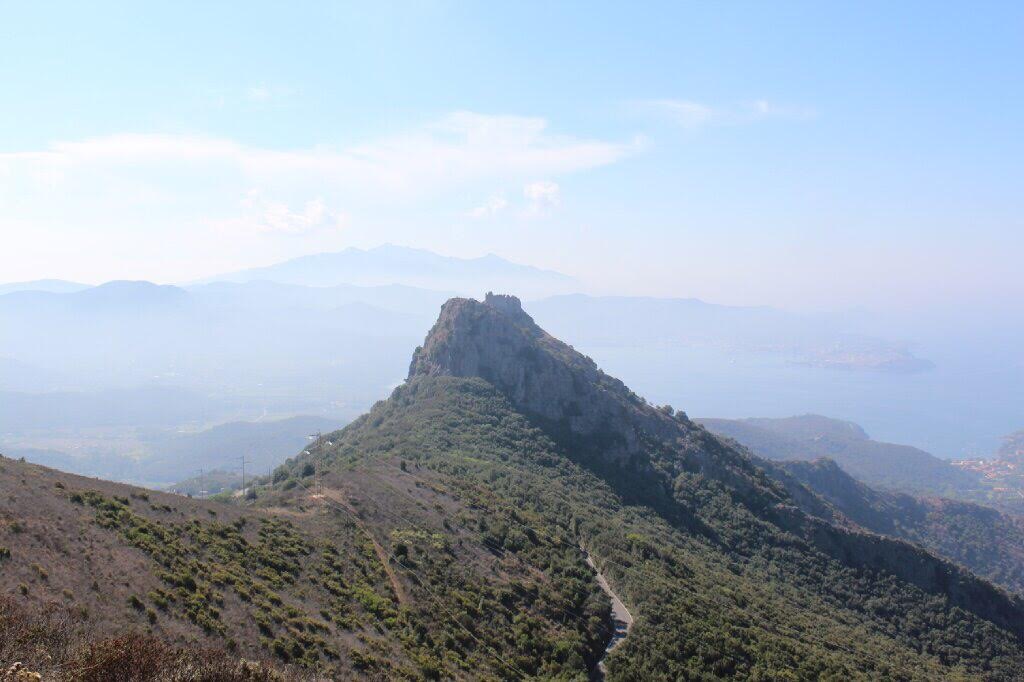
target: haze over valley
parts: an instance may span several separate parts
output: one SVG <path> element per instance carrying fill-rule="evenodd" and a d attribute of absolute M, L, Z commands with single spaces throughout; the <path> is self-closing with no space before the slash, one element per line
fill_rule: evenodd
<path fill-rule="evenodd" d="M 528 290 L 539 296 L 525 305 L 539 321 L 628 380 L 657 402 L 687 406 L 694 414 L 737 417 L 819 413 L 853 421 L 890 441 L 917 445 L 943 459 L 987 458 L 1018 424 L 1022 382 L 1012 381 L 1016 368 L 1010 363 L 994 374 L 998 356 L 963 346 L 958 356 L 926 355 L 930 337 L 888 339 L 862 332 L 872 325 L 866 315 L 792 313 L 772 308 L 723 306 L 690 298 L 613 297 L 564 292 L 577 285 L 571 277 L 499 259 L 466 260 L 389 245 L 367 251 L 347 250 L 180 286 L 116 280 L 96 286 L 49 281 L 6 284 L 0 297 L 0 393 L 0 452 L 82 473 L 151 485 L 165 485 L 205 467 L 233 470 L 250 448 L 241 436 L 249 424 L 273 424 L 292 438 L 269 459 L 261 457 L 253 464 L 263 473 L 293 451 L 315 422 L 321 429 L 350 422 L 402 377 L 407 354 L 444 300 L 453 295 L 479 296 L 481 291 Z M 225 423 L 233 425 L 241 440 L 222 439 L 222 450 L 184 461 L 176 474 L 159 464 L 161 453 L 186 434 L 202 434 Z"/>

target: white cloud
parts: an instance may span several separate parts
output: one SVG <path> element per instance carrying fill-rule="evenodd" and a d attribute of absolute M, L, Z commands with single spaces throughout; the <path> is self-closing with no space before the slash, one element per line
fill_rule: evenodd
<path fill-rule="evenodd" d="M 321 230 L 341 230 L 349 221 L 345 214 L 329 210 L 323 199 L 318 197 L 304 202 L 299 210 L 292 210 L 287 203 L 270 199 L 257 189 L 250 189 L 239 203 L 241 215 L 229 219 L 207 221 L 210 226 L 224 231 L 237 232 L 253 231 L 266 234 L 274 233 L 299 235 Z"/>
<path fill-rule="evenodd" d="M 738 125 L 766 119 L 805 120 L 814 118 L 817 114 L 813 109 L 781 105 L 762 99 L 755 100 L 731 106 L 713 106 L 693 101 L 673 99 L 641 101 L 640 106 L 643 110 L 655 113 L 667 118 L 683 128 L 694 129 L 711 125 Z"/>
<path fill-rule="evenodd" d="M 153 182 L 167 181 L 167 171 L 215 173 L 220 179 L 235 173 L 255 185 L 271 182 L 304 183 L 347 191 L 422 194 L 480 180 L 569 173 L 613 163 L 637 148 L 636 143 L 617 143 L 548 134 L 545 119 L 513 116 L 491 116 L 459 111 L 419 129 L 342 149 L 325 147 L 285 150 L 245 145 L 227 138 L 196 135 L 144 134 L 125 133 L 68 142 L 55 142 L 44 150 L 0 154 L 0 169 L 20 174 L 34 174 L 52 181 L 54 177 L 67 178 L 75 172 L 88 177 L 101 170 L 104 174 L 129 176 L 135 181 L 144 181 L 146 171 L 154 174 Z"/>
<path fill-rule="evenodd" d="M 508 201 L 501 195 L 495 195 L 487 200 L 485 203 L 470 210 L 467 214 L 470 218 L 480 219 L 494 216 L 505 209 L 508 205 Z"/>
<path fill-rule="evenodd" d="M 405 131 L 366 139 L 352 145 L 285 148 L 247 144 L 225 136 L 133 132 L 53 142 L 40 148 L 0 153 L 0 263 L 0 271 L 32 276 L 32 264 L 48 253 L 47 267 L 81 277 L 135 276 L 142 270 L 149 277 L 190 277 L 221 269 L 355 244 L 370 245 L 386 239 L 413 244 L 425 230 L 437 228 L 438 217 L 466 210 L 465 196 L 490 197 L 479 216 L 508 211 L 515 202 L 511 195 L 494 196 L 494 188 L 521 187 L 537 178 L 553 179 L 613 163 L 643 148 L 641 142 L 595 139 L 553 133 L 543 118 L 456 112 Z M 53 244 L 67 245 L 67 255 L 55 255 Z M 95 256 L 84 260 L 73 256 L 85 249 Z"/>
<path fill-rule="evenodd" d="M 526 213 L 529 216 L 545 215 L 552 209 L 560 204 L 561 197 L 559 184 L 551 181 L 535 181 L 524 186 L 523 193 L 528 202 Z"/>

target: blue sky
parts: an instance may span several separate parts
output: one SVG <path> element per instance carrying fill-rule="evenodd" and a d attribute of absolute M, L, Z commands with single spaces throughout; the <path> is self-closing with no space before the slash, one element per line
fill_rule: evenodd
<path fill-rule="evenodd" d="M 1014 305 L 1024 293 L 1020 254 L 1024 248 L 1024 115 L 1024 6 L 1017 3 L 655 3 L 422 3 L 383 4 L 229 3 L 7 3 L 0 37 L 0 281 L 56 276 L 94 282 L 118 277 L 181 281 L 306 253 L 391 242 L 467 257 L 489 252 L 578 275 L 593 291 L 689 296 L 720 302 L 815 308 L 936 306 L 950 303 Z"/>

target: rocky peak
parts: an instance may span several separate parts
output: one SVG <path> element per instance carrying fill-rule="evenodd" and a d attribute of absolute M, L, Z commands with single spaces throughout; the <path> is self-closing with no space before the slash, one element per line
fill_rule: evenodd
<path fill-rule="evenodd" d="M 484 303 L 499 310 L 503 313 L 510 316 L 517 316 L 523 313 L 521 302 L 518 297 L 512 295 L 502 294 L 495 294 L 492 292 L 488 292 L 485 297 Z"/>
<path fill-rule="evenodd" d="M 592 360 L 543 331 L 524 310 L 516 296 L 488 293 L 483 302 L 459 298 L 449 300 L 443 307 L 437 322 L 413 357 L 409 375 L 476 377 L 485 379 L 505 394 L 516 408 L 534 417 L 551 432 L 596 446 L 603 458 L 620 461 L 632 459 L 640 454 L 644 435 L 673 442 L 694 427 L 684 417 L 674 418 L 670 412 L 653 407 L 638 397 L 620 381 L 603 373 Z"/>

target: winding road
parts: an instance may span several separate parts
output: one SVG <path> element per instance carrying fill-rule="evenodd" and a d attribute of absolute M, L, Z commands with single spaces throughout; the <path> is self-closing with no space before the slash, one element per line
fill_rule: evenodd
<path fill-rule="evenodd" d="M 587 564 L 594 569 L 599 586 L 609 596 L 612 606 L 612 619 L 614 626 L 614 631 L 606 646 L 604 654 L 598 663 L 594 676 L 598 680 L 604 680 L 606 674 L 605 661 L 609 653 L 625 639 L 633 625 L 634 619 L 617 594 L 613 591 L 605 577 L 598 568 L 588 552 L 584 551 Z"/>

